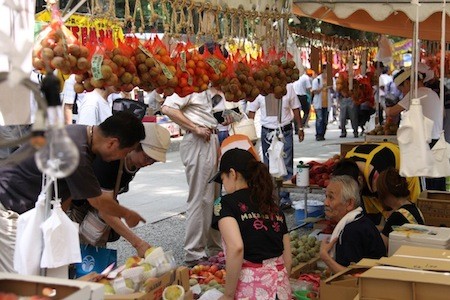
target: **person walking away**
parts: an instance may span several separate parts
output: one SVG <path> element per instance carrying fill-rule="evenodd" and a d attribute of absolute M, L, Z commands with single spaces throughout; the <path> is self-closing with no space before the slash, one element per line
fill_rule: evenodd
<path fill-rule="evenodd" d="M 227 194 L 215 202 L 212 227 L 219 229 L 223 238 L 226 260 L 226 267 L 227 277 L 224 295 L 218 299 L 247 299 L 288 300 L 292 298 L 289 279 L 292 263 L 290 244 L 290 239 L 287 228 L 286 219 L 281 209 L 277 206 L 273 193 L 274 185 L 266 165 L 257 161 L 250 152 L 238 148 L 229 150 L 222 155 L 219 171 L 212 179 L 223 184 Z"/>
<path fill-rule="evenodd" d="M 86 92 L 80 93 L 75 93 L 74 87 L 76 82 L 75 78 L 76 74 L 72 74 L 65 80 L 64 84 L 63 89 L 61 93 L 61 100 L 63 104 L 63 107 L 65 124 L 76 124 L 78 119 L 78 108 L 83 102 Z"/>
<path fill-rule="evenodd" d="M 327 66 L 325 63 L 322 67 L 321 73 L 314 79 L 312 83 L 313 105 L 316 115 L 316 141 L 324 141 L 327 127 L 328 119 L 328 111 L 329 97 L 331 96 L 329 92 L 332 84 L 327 82 Z"/>
<path fill-rule="evenodd" d="M 295 94 L 292 83 L 287 85 L 287 94 L 280 100 L 274 98 L 273 95 L 264 96 L 260 95 L 252 102 L 248 104 L 248 117 L 254 120 L 256 111 L 260 108 L 261 117 L 260 122 L 262 126 L 261 131 L 261 144 L 264 163 L 269 167 L 269 156 L 268 151 L 275 133 L 278 134 L 280 128 L 284 138 L 283 141 L 284 145 L 283 150 L 285 154 L 284 159 L 284 163 L 288 174 L 284 176 L 284 180 L 290 180 L 293 175 L 293 135 L 292 120 L 295 119 L 297 124 L 301 124 L 300 111 L 300 104 L 296 94 Z M 292 203 L 288 192 L 283 192 L 279 195 L 281 196 L 280 204 L 282 208 L 290 208 Z M 298 130 L 298 139 L 301 143 L 304 138 L 304 130 L 301 126 Z M 278 111 L 279 105 L 279 101 L 282 101 L 282 105 L 281 112 Z M 277 117 L 281 115 L 280 121 Z"/>
<path fill-rule="evenodd" d="M 308 74 L 308 70 L 306 68 L 304 72 L 297 81 L 293 83 L 293 87 L 296 94 L 300 102 L 301 108 L 303 112 L 301 128 L 306 126 L 309 115 L 311 105 L 308 101 L 308 95 L 311 91 L 311 80 Z M 299 127 L 294 118 L 294 125 L 295 133 L 297 133 Z"/>
<path fill-rule="evenodd" d="M 351 96 L 351 91 L 341 91 L 338 96 L 340 99 L 340 119 L 341 133 L 340 138 L 345 138 L 347 135 L 346 127 L 347 119 L 350 119 L 353 130 L 353 134 L 355 138 L 358 138 L 358 108 L 354 102 Z"/>
<path fill-rule="evenodd" d="M 382 69 L 381 73 L 382 73 L 379 77 L 378 88 L 379 86 L 379 109 L 378 114 L 379 112 L 378 118 L 379 116 L 379 124 L 383 124 L 384 120 L 384 112 L 386 108 L 386 88 L 393 79 L 388 73 L 389 71 L 389 67 L 385 66 L 380 62 L 381 67 Z"/>

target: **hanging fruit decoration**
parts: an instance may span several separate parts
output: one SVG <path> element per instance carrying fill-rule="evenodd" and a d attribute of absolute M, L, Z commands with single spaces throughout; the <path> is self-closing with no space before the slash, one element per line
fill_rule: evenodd
<path fill-rule="evenodd" d="M 244 11 L 242 7 L 235 9 L 213 7 L 210 3 L 182 2 L 170 3 L 166 0 L 160 2 L 165 35 L 170 38 L 180 39 L 182 32 L 196 37 L 196 44 L 180 42 L 172 53 L 158 37 L 142 42 L 135 37 L 127 37 L 115 44 L 110 37 L 105 37 L 101 42 L 95 37 L 89 37 L 86 46 L 80 44 L 61 22 L 54 21 L 43 33 L 33 52 L 33 64 L 37 70 L 59 69 L 65 74 L 76 74 L 75 92 L 79 93 L 97 88 L 113 87 L 118 91 L 128 92 L 137 87 L 149 92 L 155 90 L 159 93 L 169 96 L 175 93 L 182 97 L 207 90 L 211 86 L 216 87 L 224 92 L 226 100 L 231 101 L 247 100 L 252 101 L 259 95 L 274 94 L 277 99 L 281 99 L 286 93 L 286 85 L 298 79 L 299 71 L 291 57 L 282 49 L 276 50 L 280 43 L 280 32 L 271 25 L 274 20 L 288 17 L 272 11 L 263 13 Z M 133 17 L 130 13 L 130 2 L 125 0 L 125 25 L 131 29 L 131 33 L 138 31 L 142 33 L 145 29 L 141 2 L 136 0 Z M 227 56 L 221 45 L 227 41 L 236 45 L 233 55 Z M 260 45 L 254 45 L 255 40 L 271 49 L 268 56 L 262 55 Z M 115 19 L 114 1 L 110 0 L 107 16 Z M 264 37 L 258 37 L 259 32 L 256 27 L 256 19 L 260 20 L 260 27 L 268 31 Z M 92 8 L 95 17 L 101 14 L 102 8 L 98 5 Z M 152 2 L 150 6 L 152 10 L 150 23 L 154 23 L 156 17 Z M 199 23 L 197 27 L 193 25 L 195 13 L 198 17 Z M 136 27 L 136 19 L 140 17 L 140 28 Z M 196 45 L 204 45 L 198 49 Z M 169 14 L 168 4 L 171 8 Z M 193 31 L 198 27 L 198 32 Z"/>
<path fill-rule="evenodd" d="M 58 69 L 64 74 L 78 74 L 87 71 L 90 67 L 88 60 L 89 52 L 87 48 L 79 43 L 72 33 L 62 22 L 59 11 L 55 7 L 52 11 L 52 16 L 53 20 L 38 36 L 32 54 L 32 63 L 34 68 L 43 73 L 57 69 Z"/>

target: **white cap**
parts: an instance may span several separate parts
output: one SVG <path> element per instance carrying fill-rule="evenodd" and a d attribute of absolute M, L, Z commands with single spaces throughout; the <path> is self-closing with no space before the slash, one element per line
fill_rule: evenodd
<path fill-rule="evenodd" d="M 146 138 L 140 142 L 143 150 L 148 156 L 159 162 L 166 162 L 166 153 L 170 145 L 170 134 L 168 130 L 162 126 L 155 123 L 143 123 L 145 130 Z"/>

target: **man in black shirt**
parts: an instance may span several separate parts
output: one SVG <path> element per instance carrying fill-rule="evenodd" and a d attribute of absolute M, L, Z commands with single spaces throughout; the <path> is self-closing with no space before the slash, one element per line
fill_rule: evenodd
<path fill-rule="evenodd" d="M 348 175 L 332 177 L 326 191 L 325 208 L 326 217 L 337 224 L 329 241 L 324 239 L 321 245 L 320 256 L 327 266 L 335 273 L 342 271 L 353 262 L 357 263 L 363 258 L 369 258 L 378 259 L 386 254 L 386 249 L 379 232 L 373 222 L 364 215 L 360 206 L 360 201 L 359 188 L 357 182 Z"/>

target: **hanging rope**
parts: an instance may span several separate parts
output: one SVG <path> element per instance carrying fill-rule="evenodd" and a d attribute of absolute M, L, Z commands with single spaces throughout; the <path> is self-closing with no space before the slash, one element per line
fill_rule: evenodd
<path fill-rule="evenodd" d="M 195 4 L 195 2 L 191 1 L 190 5 L 187 8 L 187 23 L 186 32 L 188 35 L 189 36 L 194 34 L 194 26 L 193 15 L 193 11 Z"/>
<path fill-rule="evenodd" d="M 130 12 L 130 7 L 129 0 L 125 0 L 125 16 L 124 14 L 125 19 L 125 23 L 131 22 L 132 20 L 132 18 Z"/>
<path fill-rule="evenodd" d="M 182 31 L 187 29 L 187 25 L 185 12 L 186 6 L 186 0 L 182 0 L 182 2 L 180 6 L 179 15 L 180 13 L 179 22 L 176 27 L 176 33 L 178 36 L 179 37 Z"/>
<path fill-rule="evenodd" d="M 161 4 L 163 17 L 163 21 L 164 33 L 166 34 L 170 32 L 170 25 L 169 21 L 170 15 L 167 8 L 166 4 L 167 0 L 161 0 Z"/>
<path fill-rule="evenodd" d="M 198 29 L 196 37 L 196 43 L 199 44 L 200 42 L 200 41 L 205 34 L 205 32 L 203 18 L 204 4 L 201 4 L 198 8 L 197 10 L 199 23 L 198 25 Z"/>
<path fill-rule="evenodd" d="M 168 35 L 170 37 L 174 37 L 174 36 L 177 32 L 178 17 L 177 13 L 178 5 L 179 5 L 177 0 L 172 0 L 171 5 L 172 10 L 171 13 L 170 20 L 170 24 L 169 28 L 170 28 Z"/>
<path fill-rule="evenodd" d="M 219 16 L 222 10 L 222 7 L 219 5 L 217 9 L 214 13 L 214 15 L 215 21 L 214 19 L 215 26 L 213 36 L 214 36 L 214 40 L 218 41 L 221 35 L 221 31 L 220 20 Z"/>
<path fill-rule="evenodd" d="M 152 27 L 156 26 L 155 24 L 158 20 L 159 19 L 159 15 L 155 12 L 154 3 L 154 2 L 158 1 L 159 2 L 158 0 L 150 0 L 149 3 L 150 18 L 149 19 L 149 26 Z"/>
<path fill-rule="evenodd" d="M 145 30 L 145 23 L 143 14 L 142 9 L 141 2 L 140 0 L 136 0 L 134 9 L 133 18 L 133 22 L 132 20 L 133 25 L 132 30 L 133 34 L 136 30 L 136 25 L 135 27 L 136 17 L 139 12 L 140 18 L 140 22 L 139 33 L 143 33 Z M 134 26 L 134 30 L 133 28 Z"/>

